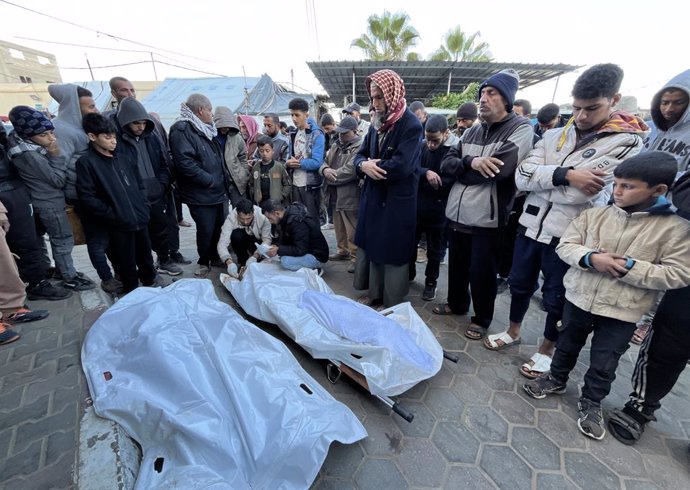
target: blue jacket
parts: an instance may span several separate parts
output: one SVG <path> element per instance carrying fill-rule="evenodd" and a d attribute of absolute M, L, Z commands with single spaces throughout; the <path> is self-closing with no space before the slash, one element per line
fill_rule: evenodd
<path fill-rule="evenodd" d="M 300 159 L 301 169 L 307 171 L 307 186 L 314 187 L 320 187 L 322 183 L 322 178 L 318 171 L 323 163 L 325 154 L 325 137 L 323 132 L 318 126 L 317 122 L 312 118 L 308 118 L 309 127 L 305 130 L 307 135 L 307 158 Z M 289 157 L 295 156 L 294 149 L 294 142 L 297 132 L 297 128 L 290 132 L 289 137 L 290 141 L 289 148 Z"/>
<path fill-rule="evenodd" d="M 360 168 L 362 162 L 369 159 L 381 159 L 377 166 L 387 171 L 386 179 L 376 181 L 366 177 L 362 188 L 355 240 L 356 245 L 366 251 L 368 260 L 377 264 L 404 265 L 408 263 L 416 246 L 414 242 L 415 234 L 420 152 L 422 136 L 422 127 L 415 115 L 408 108 L 391 130 L 386 133 L 380 145 L 376 129 L 371 126 L 354 161 L 359 177 L 365 177 Z"/>

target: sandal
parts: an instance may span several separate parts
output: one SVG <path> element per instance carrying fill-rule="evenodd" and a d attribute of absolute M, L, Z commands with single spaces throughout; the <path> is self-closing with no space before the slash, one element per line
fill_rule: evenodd
<path fill-rule="evenodd" d="M 465 337 L 471 340 L 481 340 L 486 334 L 488 329 L 474 324 L 470 324 L 467 328 L 464 334 Z"/>
<path fill-rule="evenodd" d="M 5 319 L 10 323 L 15 324 L 20 323 L 24 323 L 41 320 L 49 316 L 49 312 L 45 310 L 36 310 L 32 311 L 26 308 L 21 308 L 10 314 L 5 316 Z"/>
<path fill-rule="evenodd" d="M 644 340 L 648 334 L 650 327 L 651 329 L 651 324 L 647 322 L 638 325 L 632 337 L 631 342 L 637 345 L 641 345 Z"/>
<path fill-rule="evenodd" d="M 608 426 L 610 432 L 617 440 L 626 445 L 634 445 L 641 437 L 644 430 L 644 425 L 622 410 L 616 409 L 609 415 Z"/>
<path fill-rule="evenodd" d="M 539 377 L 550 370 L 552 358 L 537 352 L 531 357 L 529 361 L 525 362 L 519 369 L 520 374 L 529 379 L 535 379 Z"/>
<path fill-rule="evenodd" d="M 455 315 L 456 313 L 452 311 L 448 303 L 444 303 L 442 304 L 438 304 L 432 308 L 432 313 L 436 314 L 437 315 Z"/>
<path fill-rule="evenodd" d="M 484 347 L 490 350 L 494 351 L 498 351 L 504 349 L 513 345 L 519 345 L 521 342 L 521 338 L 513 339 L 506 330 L 505 332 L 490 335 L 485 338 L 483 343 Z"/>
<path fill-rule="evenodd" d="M 371 299 L 368 295 L 364 295 L 357 298 L 356 302 L 365 306 L 374 307 L 383 303 L 381 299 Z"/>
<path fill-rule="evenodd" d="M 20 338 L 20 335 L 14 331 L 8 328 L 7 324 L 0 322 L 0 345 L 8 344 L 17 340 Z"/>

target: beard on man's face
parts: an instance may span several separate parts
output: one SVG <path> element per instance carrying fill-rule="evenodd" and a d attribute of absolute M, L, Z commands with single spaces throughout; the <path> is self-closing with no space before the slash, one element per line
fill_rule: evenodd
<path fill-rule="evenodd" d="M 378 129 L 382 127 L 382 126 L 385 122 L 388 116 L 388 112 L 381 112 L 375 111 L 369 114 L 371 114 L 371 122 L 377 130 Z"/>

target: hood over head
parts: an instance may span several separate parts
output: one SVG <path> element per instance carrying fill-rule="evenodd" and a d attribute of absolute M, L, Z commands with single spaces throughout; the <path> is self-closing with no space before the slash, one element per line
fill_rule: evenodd
<path fill-rule="evenodd" d="M 673 78 L 658 91 L 653 97 L 651 105 L 651 113 L 654 124 L 660 131 L 668 131 L 667 121 L 663 117 L 660 110 L 660 100 L 663 92 L 669 88 L 675 88 L 683 90 L 690 98 L 690 69 L 679 74 Z M 686 109 L 684 113 L 676 124 L 682 124 L 690 121 L 690 104 Z"/>
<path fill-rule="evenodd" d="M 215 124 L 217 128 L 230 128 L 239 131 L 239 127 L 236 116 L 235 116 L 230 108 L 223 106 L 217 106 L 215 109 L 213 119 Z"/>
<path fill-rule="evenodd" d="M 145 120 L 146 122 L 146 128 L 143 134 L 148 134 L 154 130 L 154 121 L 141 103 L 133 97 L 127 97 L 120 102 L 116 118 L 118 123 L 122 129 L 126 129 L 127 125 L 133 122 Z"/>
<path fill-rule="evenodd" d="M 57 120 L 70 125 L 78 127 L 81 131 L 82 116 L 76 84 L 65 83 L 67 84 L 52 84 L 48 86 L 48 91 L 50 95 L 59 105 Z"/>

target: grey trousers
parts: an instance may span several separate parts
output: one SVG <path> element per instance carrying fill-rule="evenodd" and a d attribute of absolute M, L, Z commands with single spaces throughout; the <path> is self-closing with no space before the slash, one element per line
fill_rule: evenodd
<path fill-rule="evenodd" d="M 368 295 L 371 300 L 382 300 L 385 307 L 391 307 L 403 302 L 405 297 L 409 291 L 409 264 L 400 265 L 380 264 L 376 264 L 368 260 L 365 250 L 358 247 L 356 261 L 354 282 L 353 287 L 360 290 L 368 288 Z"/>

